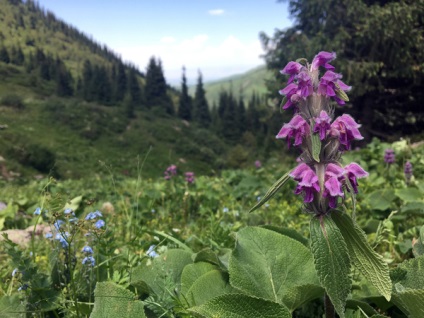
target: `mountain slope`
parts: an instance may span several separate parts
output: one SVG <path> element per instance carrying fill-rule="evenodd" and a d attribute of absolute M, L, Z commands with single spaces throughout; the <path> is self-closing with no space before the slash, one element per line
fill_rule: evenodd
<path fill-rule="evenodd" d="M 231 92 L 237 97 L 242 96 L 246 104 L 253 94 L 260 95 L 265 94 L 267 91 L 265 83 L 267 79 L 271 79 L 272 75 L 266 68 L 265 66 L 260 66 L 242 74 L 239 74 L 216 81 L 203 83 L 206 91 L 206 97 L 210 107 L 215 103 L 216 105 L 219 100 L 219 96 L 222 91 Z M 190 94 L 194 97 L 195 86 L 191 86 L 189 89 Z"/>

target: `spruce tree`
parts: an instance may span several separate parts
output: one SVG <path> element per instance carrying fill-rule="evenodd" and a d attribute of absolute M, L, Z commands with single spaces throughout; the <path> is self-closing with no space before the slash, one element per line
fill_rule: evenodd
<path fill-rule="evenodd" d="M 207 100 L 206 99 L 205 91 L 203 87 L 202 75 L 200 71 L 199 72 L 196 88 L 194 102 L 194 118 L 200 125 L 204 127 L 208 127 L 211 122 L 211 118 Z"/>
<path fill-rule="evenodd" d="M 182 82 L 181 89 L 181 93 L 179 102 L 178 115 L 181 119 L 187 120 L 191 120 L 191 99 L 188 93 L 187 80 L 186 81 L 185 71 L 185 67 L 183 67 Z"/>
<path fill-rule="evenodd" d="M 124 97 L 127 87 L 127 77 L 124 64 L 121 61 L 118 65 L 118 67 L 116 76 L 115 91 L 115 97 L 116 101 L 121 101 L 125 98 Z"/>
<path fill-rule="evenodd" d="M 1 61 L 8 64 L 9 62 L 10 64 L 10 59 L 7 49 L 4 47 L 3 46 L 0 50 L 0 61 Z"/>

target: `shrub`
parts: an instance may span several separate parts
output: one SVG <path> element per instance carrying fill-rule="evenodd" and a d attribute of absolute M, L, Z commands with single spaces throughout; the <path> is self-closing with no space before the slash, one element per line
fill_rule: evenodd
<path fill-rule="evenodd" d="M 17 109 L 24 109 L 25 107 L 25 105 L 22 97 L 15 94 L 10 94 L 3 96 L 1 99 L 0 104 Z"/>

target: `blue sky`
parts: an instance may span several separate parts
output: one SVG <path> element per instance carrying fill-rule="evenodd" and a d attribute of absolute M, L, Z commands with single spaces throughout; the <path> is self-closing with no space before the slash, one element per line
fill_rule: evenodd
<path fill-rule="evenodd" d="M 274 0 L 124 0 L 38 0 L 41 6 L 53 12 L 60 18 L 73 25 L 99 42 L 106 45 L 122 56 L 124 60 L 131 61 L 144 71 L 151 56 L 161 57 L 167 81 L 172 84 L 180 83 L 181 79 L 181 67 L 185 65 L 189 82 L 193 83 L 197 77 L 199 68 L 203 74 L 204 82 L 244 72 L 264 63 L 260 56 L 263 52 L 259 39 L 259 32 L 263 31 L 269 35 L 273 35 L 275 28 L 282 29 L 292 25 L 287 8 L 287 1 L 281 2 Z"/>

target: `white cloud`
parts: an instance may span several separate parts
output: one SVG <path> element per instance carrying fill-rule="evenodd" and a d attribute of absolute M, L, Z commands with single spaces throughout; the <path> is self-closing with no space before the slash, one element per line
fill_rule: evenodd
<path fill-rule="evenodd" d="M 177 40 L 174 37 L 170 36 L 166 36 L 160 39 L 161 44 L 162 43 L 173 43 Z"/>
<path fill-rule="evenodd" d="M 208 12 L 209 14 L 215 16 L 222 15 L 226 12 L 222 9 L 212 9 L 214 10 L 209 10 Z"/>
<path fill-rule="evenodd" d="M 140 70 L 144 71 L 151 56 L 161 57 L 167 81 L 171 83 L 179 82 L 181 78 L 181 71 L 183 64 L 186 68 L 189 82 L 193 82 L 197 77 L 197 70 L 201 70 L 205 81 L 211 80 L 243 72 L 264 63 L 260 56 L 263 52 L 259 40 L 255 40 L 250 42 L 243 42 L 234 36 L 230 35 L 220 41 L 213 43 L 212 39 L 207 34 L 200 34 L 184 40 L 177 40 L 173 38 L 162 39 L 157 43 L 149 45 L 140 45 L 115 49 L 121 54 L 124 59 L 132 62 L 139 66 Z"/>

